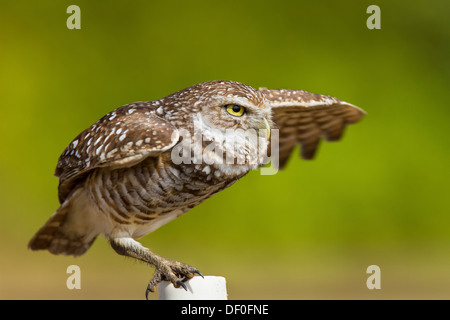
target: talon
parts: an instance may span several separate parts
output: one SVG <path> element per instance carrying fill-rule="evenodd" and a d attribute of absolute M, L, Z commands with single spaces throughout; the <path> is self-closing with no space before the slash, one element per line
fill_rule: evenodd
<path fill-rule="evenodd" d="M 194 273 L 200 275 L 203 279 L 204 277 L 200 271 L 196 270 L 195 269 Z"/>
<path fill-rule="evenodd" d="M 201 272 L 197 270 L 193 270 L 192 273 L 189 274 L 185 276 L 185 278 L 181 281 L 185 282 L 191 279 L 196 275 L 194 274 L 198 274 L 200 276 L 204 279 L 204 277 Z"/>
<path fill-rule="evenodd" d="M 149 298 L 149 292 L 155 292 L 157 284 L 164 280 L 169 281 L 173 284 L 175 288 L 179 288 L 181 286 L 184 290 L 188 291 L 188 287 L 183 283 L 192 278 L 197 274 L 204 278 L 204 277 L 197 269 L 185 264 L 170 260 L 166 259 L 162 259 L 160 262 L 161 266 L 158 266 L 155 274 L 153 278 L 149 283 L 145 294 L 147 301 Z"/>
<path fill-rule="evenodd" d="M 152 293 L 156 290 L 154 290 L 154 286 L 151 285 L 151 283 L 149 283 L 146 290 L 145 294 L 146 300 L 149 300 L 149 292 L 153 292 Z"/>
<path fill-rule="evenodd" d="M 175 282 L 177 283 L 176 284 L 177 286 L 175 287 L 178 287 L 180 286 L 183 287 L 187 292 L 188 290 L 186 286 L 183 282 L 184 281 L 179 280 Z"/>
<path fill-rule="evenodd" d="M 154 288 L 155 287 L 151 285 L 151 283 L 149 283 L 149 285 L 147 287 L 145 294 L 146 300 L 149 300 L 149 292 L 153 292 L 151 293 L 155 292 Z"/>
<path fill-rule="evenodd" d="M 145 295 L 147 300 L 149 300 L 148 298 L 149 292 L 155 292 L 155 288 L 157 284 L 161 281 L 163 277 L 162 273 L 157 271 L 152 279 L 148 284 Z"/>

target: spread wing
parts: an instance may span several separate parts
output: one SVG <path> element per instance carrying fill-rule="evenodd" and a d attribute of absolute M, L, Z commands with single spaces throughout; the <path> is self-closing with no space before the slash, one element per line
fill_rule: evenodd
<path fill-rule="evenodd" d="M 157 106 L 153 101 L 125 105 L 106 115 L 76 137 L 63 152 L 59 159 L 54 175 L 60 178 L 59 187 L 59 197 L 61 204 L 80 180 L 84 179 L 87 173 L 96 168 L 101 167 L 119 168 L 133 166 L 147 157 L 156 156 L 174 146 L 179 138 L 178 130 L 169 122 L 155 115 L 154 110 Z"/>
<path fill-rule="evenodd" d="M 300 90 L 281 89 L 279 90 L 270 90 L 260 87 L 260 91 L 264 93 L 272 108 L 272 119 L 275 124 L 275 129 L 279 129 L 279 168 L 282 169 L 286 163 L 293 149 L 297 145 L 301 145 L 301 157 L 305 159 L 312 159 L 314 156 L 321 138 L 323 137 L 328 141 L 336 141 L 340 139 L 344 131 L 346 125 L 352 124 L 358 121 L 364 116 L 365 112 L 357 107 L 330 96 L 316 94 Z"/>

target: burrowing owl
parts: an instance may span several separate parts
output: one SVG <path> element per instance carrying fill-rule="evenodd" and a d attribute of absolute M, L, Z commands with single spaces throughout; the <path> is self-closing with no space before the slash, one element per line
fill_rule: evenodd
<path fill-rule="evenodd" d="M 45 249 L 54 254 L 81 255 L 88 249 L 99 234 L 104 234 L 117 253 L 141 260 L 156 267 L 156 273 L 148 285 L 146 295 L 162 280 L 169 280 L 177 287 L 185 287 L 182 281 L 200 273 L 197 269 L 185 264 L 159 256 L 143 246 L 136 240 L 185 213 L 216 193 L 228 187 L 251 170 L 263 166 L 269 146 L 277 144 L 279 148 L 271 148 L 271 159 L 278 158 L 279 167 L 283 168 L 293 148 L 301 144 L 301 156 L 306 159 L 312 159 L 322 136 L 329 141 L 339 140 L 346 125 L 357 122 L 365 114 L 361 109 L 331 96 L 314 94 L 300 90 L 270 90 L 263 88 L 257 90 L 247 85 L 230 81 L 211 81 L 195 85 L 158 100 L 132 103 L 118 108 L 103 117 L 76 137 L 63 152 L 59 159 L 55 173 L 59 179 L 59 198 L 61 205 L 30 241 L 29 246 L 32 250 Z M 278 142 L 269 138 L 271 128 L 277 130 Z"/>

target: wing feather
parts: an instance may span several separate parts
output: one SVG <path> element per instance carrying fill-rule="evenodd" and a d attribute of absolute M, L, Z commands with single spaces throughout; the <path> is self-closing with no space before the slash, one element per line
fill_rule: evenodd
<path fill-rule="evenodd" d="M 284 167 L 292 151 L 296 145 L 301 145 L 301 157 L 305 159 L 312 159 L 316 153 L 321 137 L 328 141 L 336 141 L 341 139 L 346 126 L 357 122 L 364 116 L 365 112 L 361 109 L 355 106 L 331 96 L 316 94 L 301 90 L 282 89 L 276 90 L 271 90 L 264 88 L 259 89 L 265 96 L 272 108 L 272 119 L 275 124 L 275 128 L 279 130 L 279 160 L 280 170 Z"/>
<path fill-rule="evenodd" d="M 61 203 L 73 189 L 79 181 L 84 179 L 91 170 L 100 167 L 120 168 L 134 165 L 148 157 L 157 156 L 175 145 L 179 138 L 178 130 L 169 122 L 155 115 L 154 109 L 157 105 L 152 101 L 131 104 L 120 107 L 103 117 L 76 137 L 63 152 L 60 157 L 54 175 L 60 178 L 59 189 L 59 196 Z"/>

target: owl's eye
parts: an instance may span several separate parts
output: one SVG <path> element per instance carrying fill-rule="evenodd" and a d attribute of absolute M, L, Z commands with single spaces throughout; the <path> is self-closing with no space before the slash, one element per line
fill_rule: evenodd
<path fill-rule="evenodd" d="M 235 116 L 239 117 L 243 115 L 245 111 L 245 108 L 241 106 L 237 105 L 234 105 L 230 104 L 225 106 L 227 112 L 232 115 Z"/>

